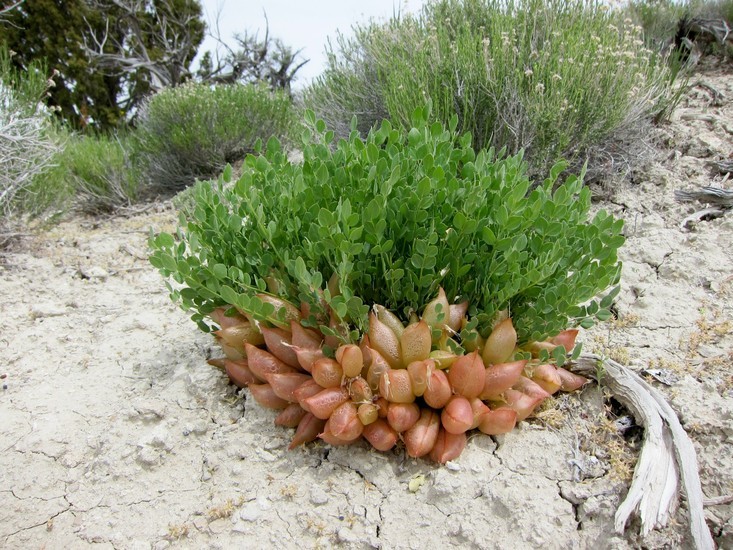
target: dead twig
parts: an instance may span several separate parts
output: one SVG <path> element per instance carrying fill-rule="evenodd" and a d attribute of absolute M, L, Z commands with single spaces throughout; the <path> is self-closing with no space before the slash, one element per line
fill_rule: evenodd
<path fill-rule="evenodd" d="M 644 427 L 644 442 L 627 496 L 617 509 L 615 520 L 616 531 L 622 533 L 629 517 L 635 512 L 640 516 L 643 534 L 647 534 L 654 528 L 666 526 L 677 505 L 680 478 L 687 501 L 691 535 L 698 550 L 714 550 L 714 542 L 705 521 L 703 506 L 703 495 L 700 483 L 695 449 L 674 411 L 660 393 L 636 373 L 615 361 L 586 353 L 580 357 L 572 369 L 586 376 L 596 378 L 602 373 L 603 383 L 634 415 L 638 424 Z"/>
<path fill-rule="evenodd" d="M 706 498 L 702 501 L 704 506 L 710 506 L 725 505 L 733 503 L 733 494 L 728 495 L 724 495 L 717 497 Z"/>

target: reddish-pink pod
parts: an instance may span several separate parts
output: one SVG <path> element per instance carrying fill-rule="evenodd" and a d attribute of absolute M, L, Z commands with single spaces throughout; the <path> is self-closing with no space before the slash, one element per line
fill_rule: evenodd
<path fill-rule="evenodd" d="M 268 351 L 276 357 L 288 365 L 297 369 L 301 368 L 292 343 L 292 334 L 288 331 L 278 328 L 261 327 L 261 331 L 264 338 Z"/>
<path fill-rule="evenodd" d="M 578 329 L 569 329 L 561 332 L 551 339 L 551 343 L 557 345 L 563 346 L 567 353 L 571 353 L 575 345 L 576 338 L 578 334 Z"/>
<path fill-rule="evenodd" d="M 573 373 L 564 368 L 558 367 L 557 372 L 561 380 L 561 389 L 568 392 L 577 390 L 590 381 L 587 378 Z"/>
<path fill-rule="evenodd" d="M 348 401 L 336 408 L 329 418 L 330 432 L 332 434 L 340 439 L 349 441 L 357 438 L 361 435 L 364 426 L 359 419 L 356 405 Z"/>
<path fill-rule="evenodd" d="M 309 375 L 298 373 L 287 373 L 279 374 L 277 373 L 267 374 L 267 381 L 271 386 L 277 396 L 291 403 L 297 403 L 298 399 L 295 397 L 294 393 L 301 385 L 313 379 Z"/>
<path fill-rule="evenodd" d="M 415 396 L 413 392 L 409 372 L 404 369 L 391 369 L 383 374 L 380 380 L 379 387 L 379 391 L 381 396 L 391 403 L 410 403 L 415 400 Z"/>
<path fill-rule="evenodd" d="M 539 357 L 542 351 L 544 351 L 551 355 L 554 350 L 558 345 L 549 341 L 535 342 L 530 342 L 522 346 L 524 350 L 529 351 L 535 358 Z"/>
<path fill-rule="evenodd" d="M 366 378 L 366 374 L 368 370 L 372 363 L 372 359 L 370 343 L 369 339 L 368 334 L 364 334 L 360 343 L 359 346 L 362 352 L 364 364 L 362 371 L 362 377 Z"/>
<path fill-rule="evenodd" d="M 432 340 L 431 329 L 424 320 L 417 323 L 412 324 L 405 328 L 400 338 L 400 344 L 403 365 L 408 365 L 416 361 L 421 361 L 427 359 L 431 350 Z"/>
<path fill-rule="evenodd" d="M 360 376 L 364 365 L 363 356 L 360 347 L 353 344 L 346 344 L 348 345 L 343 345 L 338 348 L 335 355 L 336 361 L 340 363 L 344 375 L 349 378 Z"/>
<path fill-rule="evenodd" d="M 324 419 L 328 419 L 336 408 L 348 400 L 349 396 L 345 388 L 337 387 L 339 388 L 330 388 L 324 389 L 318 393 L 301 401 L 301 406 L 318 418 Z"/>
<path fill-rule="evenodd" d="M 326 423 L 322 432 L 318 437 L 330 445 L 335 446 L 347 445 L 352 443 L 356 441 L 362 434 L 352 439 L 346 439 L 338 436 L 333 433 L 332 428 L 332 422 L 330 418 Z"/>
<path fill-rule="evenodd" d="M 387 400 L 382 397 L 378 397 L 374 403 L 376 405 L 378 412 L 378 416 L 381 418 L 387 418 L 388 415 L 389 403 Z"/>
<path fill-rule="evenodd" d="M 299 423 L 294 436 L 288 448 L 289 451 L 302 444 L 314 441 L 323 430 L 325 426 L 326 421 L 322 419 L 316 418 L 312 413 L 306 413 L 306 414 Z"/>
<path fill-rule="evenodd" d="M 256 383 L 260 381 L 251 371 L 246 360 L 235 361 L 228 359 L 224 359 L 223 362 L 226 373 L 233 384 L 240 388 L 243 388 L 252 383 Z"/>
<path fill-rule="evenodd" d="M 220 307 L 213 310 L 208 316 L 222 329 L 242 324 L 248 321 L 246 318 L 238 314 L 227 316 L 226 311 L 230 308 Z"/>
<path fill-rule="evenodd" d="M 298 348 L 315 350 L 320 349 L 321 345 L 323 339 L 321 335 L 314 330 L 303 327 L 299 322 L 291 321 L 292 345 Z"/>
<path fill-rule="evenodd" d="M 513 326 L 511 318 L 508 318 L 497 325 L 489 336 L 485 343 L 482 356 L 486 366 L 507 362 L 512 355 L 517 342 L 517 334 Z"/>
<path fill-rule="evenodd" d="M 544 399 L 540 397 L 532 397 L 513 389 L 509 389 L 504 392 L 504 397 L 507 406 L 517 412 L 517 421 L 521 421 L 527 418 Z"/>
<path fill-rule="evenodd" d="M 245 345 L 249 367 L 253 374 L 262 380 L 266 380 L 267 374 L 276 373 L 298 372 L 299 370 L 286 364 L 268 352 L 247 343 Z"/>
<path fill-rule="evenodd" d="M 447 376 L 442 370 L 434 370 L 431 374 L 426 388 L 423 397 L 427 405 L 435 409 L 442 409 L 447 403 L 452 395 L 452 389 Z"/>
<path fill-rule="evenodd" d="M 340 386 L 344 375 L 343 371 L 339 363 L 335 360 L 327 357 L 323 357 L 315 362 L 313 366 L 312 373 L 313 379 L 320 385 L 325 388 L 335 388 Z"/>
<path fill-rule="evenodd" d="M 366 379 L 371 389 L 376 392 L 379 390 L 379 384 L 383 374 L 391 369 L 391 368 L 385 359 L 376 351 L 372 350 L 371 356 L 372 358 L 372 362 L 367 372 Z"/>
<path fill-rule="evenodd" d="M 384 452 L 393 448 L 398 440 L 398 435 L 396 431 L 388 425 L 389 424 L 380 418 L 365 426 L 362 435 L 376 450 Z"/>
<path fill-rule="evenodd" d="M 455 392 L 467 398 L 479 397 L 484 387 L 486 370 L 482 360 L 477 351 L 471 353 L 460 357 L 453 363 L 448 372 L 448 379 L 452 387 Z"/>
<path fill-rule="evenodd" d="M 401 433 L 412 427 L 420 417 L 420 407 L 415 403 L 391 403 L 388 408 L 387 419 L 388 423 L 396 432 Z"/>
<path fill-rule="evenodd" d="M 272 387 L 268 384 L 249 384 L 248 387 L 254 399 L 263 407 L 273 409 L 285 409 L 289 404 L 287 401 L 277 396 Z"/>
<path fill-rule="evenodd" d="M 299 309 L 289 302 L 275 296 L 268 294 L 261 293 L 256 295 L 263 303 L 268 303 L 274 306 L 275 310 L 273 317 L 278 318 L 282 315 L 281 310 L 284 310 L 284 319 L 285 327 L 289 327 L 291 321 L 295 321 L 299 322 L 301 319 L 301 314 Z"/>
<path fill-rule="evenodd" d="M 495 364 L 487 368 L 485 377 L 484 386 L 479 396 L 483 400 L 495 399 L 501 396 L 502 393 L 513 386 L 518 380 L 527 364 L 527 360 L 522 360 L 509 363 L 505 363 Z"/>
<path fill-rule="evenodd" d="M 312 379 L 305 382 L 295 390 L 293 392 L 293 396 L 297 401 L 306 411 L 311 412 L 305 403 L 306 399 L 320 393 L 324 389 L 313 380 Z"/>
<path fill-rule="evenodd" d="M 535 367 L 533 370 L 531 380 L 543 388 L 547 393 L 551 395 L 557 392 L 561 388 L 562 382 L 555 366 L 550 364 L 542 364 Z"/>
<path fill-rule="evenodd" d="M 312 373 L 314 363 L 319 359 L 325 357 L 321 349 L 299 348 L 294 348 L 300 367 L 308 373 Z"/>
<path fill-rule="evenodd" d="M 423 395 L 426 389 L 431 374 L 435 368 L 434 360 L 428 359 L 426 360 L 412 362 L 408 365 L 407 370 L 410 376 L 413 391 L 414 395 L 418 397 Z"/>
<path fill-rule="evenodd" d="M 348 391 L 351 398 L 355 403 L 371 403 L 373 398 L 373 393 L 367 382 L 361 376 L 350 380 L 347 385 Z"/>
<path fill-rule="evenodd" d="M 541 386 L 525 376 L 520 376 L 517 382 L 511 387 L 531 397 L 537 397 L 543 400 L 551 395 L 541 387 Z"/>
<path fill-rule="evenodd" d="M 492 410 L 490 410 L 481 416 L 478 427 L 480 431 L 488 435 L 498 435 L 505 434 L 514 429 L 518 420 L 517 411 L 507 407 L 502 407 Z"/>
<path fill-rule="evenodd" d="M 219 339 L 218 342 L 220 347 L 222 351 L 228 359 L 237 361 L 245 359 L 245 354 L 241 352 L 237 349 L 233 347 L 228 345 L 224 340 Z"/>
<path fill-rule="evenodd" d="M 430 459 L 441 464 L 445 464 L 449 461 L 457 459 L 463 451 L 467 443 L 467 438 L 465 433 L 455 434 L 448 432 L 447 430 L 441 429 L 438 434 L 435 444 L 429 454 Z"/>
<path fill-rule="evenodd" d="M 462 327 L 463 320 L 465 317 L 469 304 L 468 300 L 458 304 L 451 304 L 449 307 L 449 318 L 448 325 L 451 330 L 455 333 L 459 332 Z"/>
<path fill-rule="evenodd" d="M 417 422 L 408 430 L 403 435 L 408 455 L 414 458 L 425 456 L 431 451 L 435 444 L 440 428 L 440 418 L 436 411 L 428 408 L 421 409 L 421 415 Z"/>
<path fill-rule="evenodd" d="M 446 431 L 453 434 L 459 434 L 464 433 L 470 429 L 474 421 L 474 412 L 468 399 L 459 395 L 455 395 L 450 400 L 442 411 L 441 416 L 441 422 Z"/>
<path fill-rule="evenodd" d="M 390 367 L 396 369 L 402 367 L 400 344 L 398 336 L 394 333 L 392 329 L 378 319 L 376 314 L 372 312 L 369 316 L 369 336 L 371 347 L 381 355 L 386 360 Z"/>
<path fill-rule="evenodd" d="M 296 403 L 289 405 L 277 415 L 274 421 L 275 425 L 291 428 L 296 428 L 307 413 L 301 406 Z"/>
<path fill-rule="evenodd" d="M 261 345 L 264 341 L 261 332 L 255 327 L 246 321 L 240 324 L 228 326 L 212 333 L 219 338 L 227 345 L 235 349 L 240 353 L 245 354 L 244 346 L 245 342 L 255 345 Z"/>
<path fill-rule="evenodd" d="M 474 398 L 469 400 L 472 409 L 473 415 L 473 421 L 470 429 L 474 429 L 478 427 L 480 423 L 482 415 L 490 411 L 489 407 L 479 398 Z"/>

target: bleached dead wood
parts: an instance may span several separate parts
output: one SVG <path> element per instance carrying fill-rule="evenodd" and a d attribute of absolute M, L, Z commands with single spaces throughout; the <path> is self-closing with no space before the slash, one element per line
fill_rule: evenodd
<path fill-rule="evenodd" d="M 644 427 L 644 442 L 628 494 L 616 512 L 615 527 L 618 532 L 623 532 L 627 521 L 633 512 L 639 514 L 644 535 L 655 528 L 666 526 L 677 505 L 677 497 L 680 479 L 687 503 L 691 535 L 698 550 L 715 549 L 714 542 L 705 521 L 703 506 L 703 495 L 698 474 L 696 454 L 691 441 L 682 427 L 676 414 L 660 393 L 642 378 L 631 370 L 612 360 L 589 354 L 583 354 L 572 368 L 575 372 L 600 380 L 634 415 L 638 424 Z"/>

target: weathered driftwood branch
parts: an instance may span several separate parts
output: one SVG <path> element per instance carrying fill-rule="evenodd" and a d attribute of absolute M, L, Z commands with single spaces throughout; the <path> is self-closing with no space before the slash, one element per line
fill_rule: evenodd
<path fill-rule="evenodd" d="M 590 354 L 583 354 L 571 369 L 586 376 L 598 379 L 634 414 L 638 423 L 644 427 L 644 442 L 628 494 L 616 512 L 615 527 L 619 533 L 623 532 L 628 519 L 633 512 L 638 512 L 642 526 L 642 533 L 646 534 L 655 528 L 665 526 L 677 505 L 677 496 L 680 478 L 687 501 L 691 535 L 698 550 L 714 549 L 714 542 L 705 521 L 703 506 L 703 495 L 700 483 L 695 450 L 691 441 L 682 427 L 676 414 L 660 393 L 636 373 L 614 361 Z"/>
<path fill-rule="evenodd" d="M 707 186 L 697 190 L 686 191 L 684 190 L 675 190 L 675 197 L 678 202 L 691 202 L 697 200 L 719 206 L 725 208 L 729 208 L 733 207 L 733 190 L 728 190 L 717 187 Z"/>

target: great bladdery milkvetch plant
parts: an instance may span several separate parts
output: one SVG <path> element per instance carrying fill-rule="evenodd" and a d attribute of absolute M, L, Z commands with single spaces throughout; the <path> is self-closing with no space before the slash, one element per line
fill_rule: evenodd
<path fill-rule="evenodd" d="M 416 110 L 409 133 L 395 130 L 385 121 L 363 141 L 354 130 L 350 138 L 333 144 L 333 135 L 309 112 L 306 117 L 315 137 L 306 139 L 303 164 L 291 163 L 275 138 L 244 162 L 242 178 L 232 184 L 229 169 L 218 182 L 198 183 L 182 213 L 178 233 L 151 235 L 151 262 L 168 280 L 171 295 L 205 331 L 213 331 L 226 357 L 209 362 L 224 369 L 235 384 L 249 387 L 255 401 L 281 411 L 275 423 L 297 428 L 292 447 L 319 437 L 331 444 L 347 444 L 363 437 L 378 450 L 389 450 L 402 440 L 410 457 L 429 456 L 440 463 L 457 458 L 466 443 L 466 432 L 477 428 L 487 434 L 506 433 L 555 391 L 576 389 L 587 381 L 562 367 L 580 352 L 574 327 L 610 317 L 608 309 L 617 289 L 595 298 L 619 281 L 622 222 L 601 211 L 589 220 L 590 192 L 576 175 L 557 181 L 565 166 L 557 164 L 543 183 L 531 184 L 520 155 L 506 158 L 490 149 L 474 153 L 468 135 L 461 136 L 437 123 L 429 124 L 429 108 Z"/>

